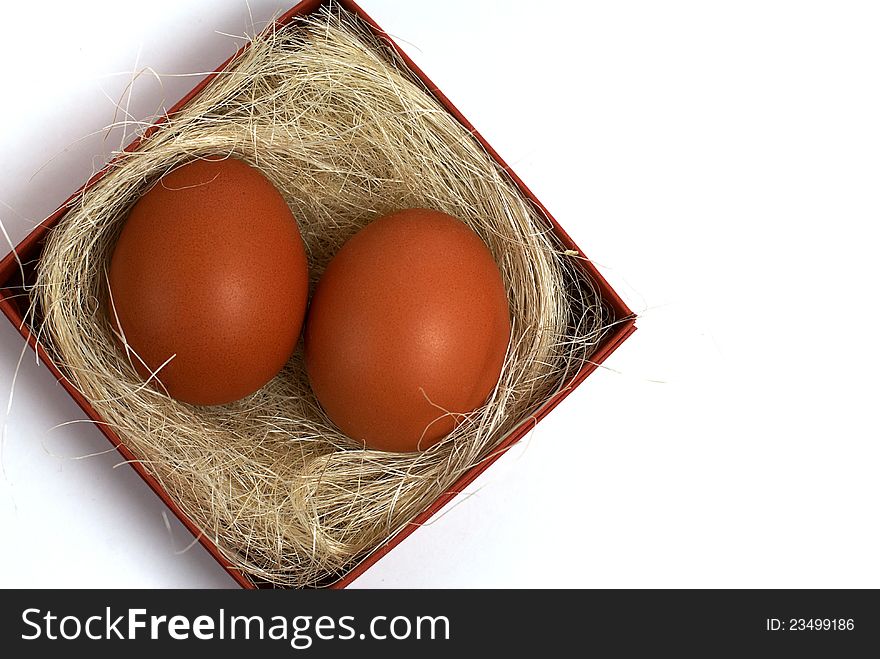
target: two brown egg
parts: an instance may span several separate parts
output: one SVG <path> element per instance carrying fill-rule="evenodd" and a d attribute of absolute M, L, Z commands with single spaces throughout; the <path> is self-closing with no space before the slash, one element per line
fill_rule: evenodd
<path fill-rule="evenodd" d="M 119 237 L 110 263 L 108 315 L 126 356 L 139 375 L 176 400 L 198 405 L 225 404 L 251 395 L 279 373 L 293 353 L 305 321 L 304 344 L 305 364 L 312 390 L 330 420 L 345 434 L 373 449 L 410 451 L 428 448 L 450 432 L 463 416 L 484 404 L 499 379 L 510 336 L 510 317 L 506 293 L 497 265 L 482 240 L 461 221 L 435 210 L 409 209 L 375 220 L 344 244 L 327 267 L 308 303 L 308 263 L 297 223 L 280 193 L 260 172 L 236 158 L 196 160 L 169 172 L 134 205 Z"/>

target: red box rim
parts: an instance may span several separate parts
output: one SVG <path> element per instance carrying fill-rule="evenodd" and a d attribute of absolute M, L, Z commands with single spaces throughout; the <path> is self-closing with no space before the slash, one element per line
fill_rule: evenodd
<path fill-rule="evenodd" d="M 2 311 L 84 412 L 146 483 L 240 586 L 250 589 L 259 587 L 227 560 L 217 547 L 178 506 L 154 477 L 150 475 L 116 434 L 104 423 L 91 405 L 63 374 L 36 340 L 26 325 L 14 291 L 5 287 L 15 275 L 20 257 L 37 251 L 48 230 L 67 212 L 71 201 L 102 178 L 110 168 L 111 162 L 93 176 L 22 240 L 0 263 L 0 307 Z M 465 473 L 446 491 L 396 534 L 365 557 L 328 588 L 344 588 L 369 568 L 448 503 L 520 439 L 569 394 L 635 331 L 635 315 L 587 258 L 578 262 L 599 290 L 601 298 L 614 312 L 617 323 L 597 351 L 565 385 L 530 417 L 522 422 L 490 455 Z M 385 42 L 392 48 L 435 97 L 480 143 L 487 152 L 507 173 L 520 190 L 544 215 L 557 236 L 568 249 L 583 253 L 550 213 L 516 174 L 452 103 L 378 24 L 352 0 L 302 0 L 266 29 L 282 27 L 298 16 L 313 12 L 323 5 L 336 5 L 357 15 Z M 140 137 L 132 141 L 124 150 L 130 152 L 161 127 L 168 116 L 173 116 L 198 94 L 236 57 L 247 48 L 247 44 L 192 89 Z"/>

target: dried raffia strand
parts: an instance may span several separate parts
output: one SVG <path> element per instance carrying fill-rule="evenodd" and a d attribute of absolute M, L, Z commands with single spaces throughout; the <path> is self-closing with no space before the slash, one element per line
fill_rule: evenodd
<path fill-rule="evenodd" d="M 251 579 L 281 586 L 315 586 L 332 582 L 401 529 L 463 473 L 484 458 L 516 426 L 529 416 L 589 358 L 609 321 L 592 286 L 552 234 L 539 211 L 529 203 L 473 137 L 425 90 L 387 46 L 350 14 L 331 8 L 256 39 L 243 55 L 136 151 L 122 156 L 98 183 L 78 198 L 49 236 L 33 290 L 32 321 L 38 324 L 39 339 L 71 380 L 200 529 Z M 378 216 L 405 207 L 434 207 L 463 219 L 486 241 L 496 258 L 507 285 L 514 331 L 502 378 L 487 404 L 472 414 L 445 440 L 421 454 L 394 454 L 363 450 L 332 427 L 313 399 L 298 351 L 280 375 L 251 397 L 226 406 L 200 408 L 174 401 L 143 384 L 115 344 L 106 314 L 106 267 L 119 229 L 133 203 L 160 176 L 188 160 L 219 154 L 235 155 L 262 170 L 282 192 L 299 223 L 310 260 L 312 285 L 345 239 Z"/>

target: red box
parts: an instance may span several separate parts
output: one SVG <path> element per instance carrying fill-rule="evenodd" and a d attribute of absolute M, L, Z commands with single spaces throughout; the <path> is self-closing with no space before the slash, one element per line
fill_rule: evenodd
<path fill-rule="evenodd" d="M 617 321 L 590 359 L 558 393 L 549 399 L 494 450 L 489 457 L 474 466 L 409 524 L 330 587 L 344 588 L 444 506 L 522 437 L 605 360 L 635 329 L 635 316 L 590 262 L 585 259 L 578 261 L 595 284 L 604 302 L 612 311 Z M 0 309 L 19 331 L 39 357 L 88 416 L 97 422 L 102 420 L 89 403 L 68 381 L 35 339 L 24 320 L 27 302 L 20 292 L 22 272 L 19 261 L 24 264 L 23 272 L 25 281 L 31 280 L 48 230 L 66 213 L 68 203 L 82 191 L 96 183 L 107 171 L 109 165 L 96 174 L 28 235 L 16 248 L 15 253 L 8 254 L 0 263 Z M 486 150 L 507 172 L 523 194 L 536 204 L 550 223 L 554 232 L 566 247 L 582 253 L 567 234 L 528 188 L 446 97 L 376 23 L 353 0 L 331 0 L 337 5 L 357 15 L 371 27 L 375 33 L 394 48 L 414 74 L 420 78 L 437 99 L 482 145 Z M 156 480 L 150 475 L 106 423 L 97 423 L 97 427 L 109 440 L 123 457 L 212 555 L 243 588 L 257 587 L 229 563 L 215 546 L 180 509 Z M 287 25 L 294 17 L 315 11 L 329 0 L 303 0 L 276 21 L 277 26 Z M 172 107 L 168 114 L 173 115 L 202 90 L 230 62 L 231 57 Z M 160 121 L 126 147 L 126 151 L 134 150 L 161 125 Z"/>

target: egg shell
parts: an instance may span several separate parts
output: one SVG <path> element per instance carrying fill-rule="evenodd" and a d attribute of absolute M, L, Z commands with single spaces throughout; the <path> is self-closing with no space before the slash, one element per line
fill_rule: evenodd
<path fill-rule="evenodd" d="M 511 332 L 509 307 L 504 283 L 492 255 L 480 238 L 465 223 L 440 211 L 410 208 L 374 221 L 345 243 L 322 275 L 311 302 L 305 330 L 305 360 L 311 386 L 328 417 L 349 437 L 371 448 L 392 451 L 413 451 L 428 448 L 450 432 L 463 415 L 484 404 L 499 379 Z"/>
<path fill-rule="evenodd" d="M 280 193 L 262 173 L 239 159 L 225 158 L 193 160 L 163 176 L 132 208 L 113 251 L 110 266 L 108 311 L 112 325 L 130 346 L 129 359 L 144 379 L 157 369 L 158 387 L 180 401 L 201 405 L 224 404 L 248 396 L 273 378 L 290 358 L 300 334 L 308 296 L 307 258 L 297 223 Z"/>

